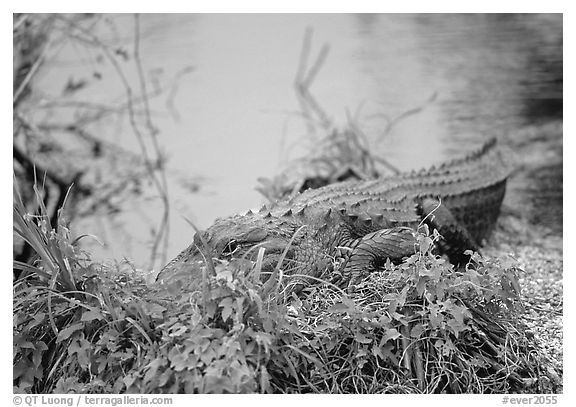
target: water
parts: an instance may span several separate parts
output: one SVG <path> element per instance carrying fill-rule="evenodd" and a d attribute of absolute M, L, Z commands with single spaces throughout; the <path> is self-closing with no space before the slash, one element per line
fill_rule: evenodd
<path fill-rule="evenodd" d="M 304 123 L 297 114 L 299 109 L 293 87 L 306 27 L 313 28 L 313 56 L 325 42 L 330 45 L 330 53 L 310 90 L 335 123 L 345 125 L 347 112 L 359 111 L 360 122 L 376 142 L 385 124 L 383 115 L 392 118 L 417 107 L 424 107 L 420 112 L 401 121 L 386 138 L 377 144 L 377 150 L 401 169 L 419 168 L 461 154 L 491 136 L 502 136 L 528 125 L 562 118 L 562 15 L 394 15 L 306 14 L 252 15 L 142 15 L 141 20 L 141 57 L 146 70 L 162 68 L 164 77 L 174 75 L 188 66 L 194 70 L 181 78 L 173 103 L 179 114 L 156 118 L 162 146 L 170 158 L 169 167 L 193 181 L 200 179 L 200 190 L 194 193 L 181 188 L 173 176 L 170 182 L 172 216 L 169 258 L 190 243 L 193 232 L 182 216 L 190 217 L 201 229 L 208 226 L 217 218 L 261 205 L 263 198 L 254 190 L 258 176 L 271 177 L 279 172 L 285 162 L 301 153 L 306 146 Z M 112 250 L 96 250 L 97 257 L 147 257 L 149 247 L 146 237 L 158 206 L 153 201 L 139 204 L 141 211 L 123 214 L 120 221 L 131 234 L 121 237 L 103 222 L 81 221 L 75 226 L 83 232 L 104 236 Z M 52 73 L 44 77 L 45 89 L 60 89 L 73 70 L 87 68 L 85 63 L 66 65 L 56 64 Z M 90 96 L 101 101 L 119 94 L 117 82 L 107 80 L 107 75 Z M 133 22 L 132 16 L 110 16 L 119 39 L 131 37 Z M 114 142 L 133 150 L 138 146 L 131 135 L 115 136 Z M 64 50 L 59 57 L 69 61 L 77 57 L 73 50 Z M 154 109 L 166 111 L 165 100 L 152 105 Z"/>

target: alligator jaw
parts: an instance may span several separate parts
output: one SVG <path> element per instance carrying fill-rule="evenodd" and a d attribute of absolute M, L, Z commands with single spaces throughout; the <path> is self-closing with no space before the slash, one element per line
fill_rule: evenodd
<path fill-rule="evenodd" d="M 277 229 L 273 218 L 267 217 L 265 223 L 260 215 L 251 213 L 241 217 L 238 216 L 218 221 L 206 231 L 200 231 L 194 235 L 194 242 L 177 256 L 162 269 L 157 277 L 157 281 L 165 281 L 172 276 L 193 275 L 199 272 L 201 266 L 208 258 L 225 260 L 240 259 L 256 260 L 260 247 L 265 250 L 264 260 L 262 264 L 262 271 L 266 273 L 272 271 L 284 253 L 288 261 L 294 256 L 294 246 L 287 248 L 290 241 L 290 235 L 277 233 Z"/>

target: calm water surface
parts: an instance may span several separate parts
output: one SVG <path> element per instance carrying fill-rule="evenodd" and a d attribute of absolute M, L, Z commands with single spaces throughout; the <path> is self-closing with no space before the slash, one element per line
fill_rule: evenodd
<path fill-rule="evenodd" d="M 562 118 L 562 15 L 348 15 L 344 14 L 290 15 L 142 15 L 142 59 L 146 69 L 162 68 L 164 76 L 174 75 L 187 66 L 194 70 L 182 78 L 173 101 L 179 115 L 158 117 L 154 120 L 161 130 L 160 140 L 170 159 L 171 241 L 168 256 L 174 255 L 190 243 L 193 232 L 181 216 L 186 216 L 202 228 L 209 226 L 215 218 L 230 215 L 262 204 L 263 198 L 254 189 L 258 177 L 271 177 L 283 169 L 282 164 L 306 151 L 305 125 L 297 113 L 299 108 L 293 87 L 306 26 L 313 29 L 313 53 L 317 53 L 324 42 L 330 45 L 330 52 L 311 89 L 318 101 L 336 124 L 345 125 L 347 112 L 359 111 L 359 120 L 373 139 L 376 150 L 401 169 L 419 168 L 468 151 L 488 137 L 503 135 L 527 125 Z M 118 221 L 129 233 L 117 233 L 104 223 L 86 220 L 75 225 L 80 232 L 97 234 L 110 244 L 111 250 L 96 250 L 97 257 L 147 257 L 149 246 L 145 238 L 158 209 L 157 202 L 141 202 L 138 210 L 121 216 Z M 382 115 L 394 117 L 419 106 L 426 106 L 421 112 L 400 122 L 386 139 L 376 144 L 384 126 Z M 118 96 L 118 84 L 103 80 L 92 96 L 101 99 Z M 76 67 L 56 70 L 43 85 L 58 89 Z M 121 37 L 132 29 L 133 19 L 128 16 L 112 16 Z M 177 181 L 201 179 L 200 190 L 195 193 L 183 189 Z M 114 141 L 130 149 L 137 148 L 133 136 L 115 136 Z M 166 112 L 164 102 L 153 107 Z M 66 58 L 75 58 L 72 50 Z"/>

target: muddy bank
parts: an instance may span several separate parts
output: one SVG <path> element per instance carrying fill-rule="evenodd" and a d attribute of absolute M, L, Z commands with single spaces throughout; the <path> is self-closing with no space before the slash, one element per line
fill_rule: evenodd
<path fill-rule="evenodd" d="M 502 138 L 502 142 L 510 147 L 514 154 L 515 170 L 508 182 L 507 192 L 503 207 L 503 215 L 511 215 L 518 218 L 531 225 L 537 226 L 539 233 L 544 233 L 551 236 L 562 237 L 563 227 L 562 223 L 563 219 L 563 130 L 561 121 L 553 121 L 542 125 L 525 127 Z"/>
<path fill-rule="evenodd" d="M 496 230 L 483 250 L 484 255 L 501 258 L 508 256 L 514 257 L 523 271 L 520 278 L 524 311 L 522 316 L 541 353 L 549 359 L 549 365 L 540 367 L 548 372 L 561 377 L 563 368 L 563 199 L 562 122 L 554 121 L 544 125 L 527 127 L 506 137 L 505 143 L 515 152 L 516 170 L 509 180 L 506 196 Z"/>

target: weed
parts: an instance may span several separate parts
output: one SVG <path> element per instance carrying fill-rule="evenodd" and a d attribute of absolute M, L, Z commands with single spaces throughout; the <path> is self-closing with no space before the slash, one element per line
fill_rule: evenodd
<path fill-rule="evenodd" d="M 302 297 L 286 294 L 290 276 L 281 277 L 283 265 L 265 282 L 260 279 L 263 250 L 254 263 L 246 260 L 213 261 L 213 272 L 207 273 L 202 265 L 191 265 L 189 271 L 161 285 L 148 283 L 143 274 L 124 264 L 112 266 L 91 262 L 88 256 L 79 252 L 60 218 L 58 230 L 52 230 L 39 205 L 39 215 L 26 213 L 15 193 L 15 231 L 30 242 L 39 255 L 32 265 L 15 264 L 27 275 L 14 284 L 14 387 L 20 392 L 251 393 L 424 393 L 439 392 L 462 393 L 542 392 L 538 355 L 524 334 L 517 312 L 519 304 L 515 263 L 485 259 L 474 253 L 467 267 L 459 270 L 430 252 L 434 237 L 425 231 L 419 236 L 421 250 L 399 265 L 388 264 L 370 276 L 349 296 L 329 282 L 312 285 Z"/>

